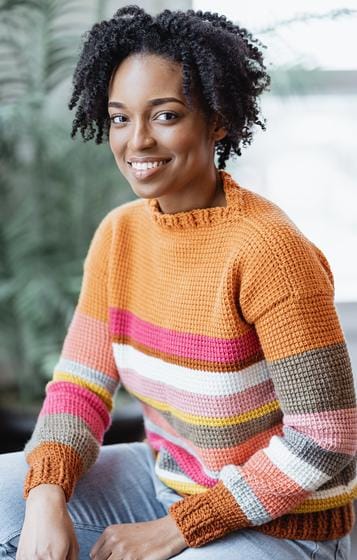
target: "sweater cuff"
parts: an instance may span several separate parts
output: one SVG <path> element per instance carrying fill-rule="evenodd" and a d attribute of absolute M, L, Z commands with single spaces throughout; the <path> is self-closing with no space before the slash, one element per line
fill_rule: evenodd
<path fill-rule="evenodd" d="M 251 526 L 251 524 L 243 512 L 230 492 L 227 490 L 222 481 L 220 481 L 212 488 L 203 493 L 193 495 L 186 497 L 182 500 L 175 503 L 170 506 L 169 511 L 179 528 L 186 542 L 189 547 L 199 547 L 213 540 L 215 540 L 235 530 Z"/>
<path fill-rule="evenodd" d="M 26 458 L 30 466 L 26 476 L 24 485 L 23 496 L 26 500 L 31 489 L 41 484 L 53 484 L 61 486 L 64 492 L 67 503 L 73 492 L 76 483 L 82 472 L 82 461 L 72 448 L 60 444 L 52 443 L 46 443 L 33 450 Z"/>

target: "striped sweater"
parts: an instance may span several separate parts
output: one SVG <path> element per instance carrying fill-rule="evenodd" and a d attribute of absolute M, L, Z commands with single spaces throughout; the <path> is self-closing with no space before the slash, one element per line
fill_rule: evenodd
<path fill-rule="evenodd" d="M 320 249 L 308 240 L 278 205 L 239 185 L 228 172 L 221 171 L 227 206 L 195 209 L 171 214 L 162 212 L 157 199 L 136 199 L 111 210 L 99 224 L 86 255 L 79 299 L 32 435 L 24 450 L 29 467 L 24 488 L 25 499 L 30 489 L 41 483 L 59 483 L 69 501 L 76 482 L 96 460 L 105 432 L 110 427 L 114 393 L 121 384 L 141 402 L 146 438 L 155 454 L 156 475 L 183 498 L 169 508 L 189 547 L 198 547 L 238 529 L 251 528 L 280 538 L 326 540 L 338 538 L 352 530 L 354 518 L 352 503 L 357 494 L 356 467 L 357 433 L 356 405 L 350 359 L 334 302 L 334 281 L 328 261 Z"/>

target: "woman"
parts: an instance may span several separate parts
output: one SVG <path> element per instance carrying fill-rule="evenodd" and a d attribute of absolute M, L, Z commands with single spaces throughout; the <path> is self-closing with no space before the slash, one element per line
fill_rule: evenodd
<path fill-rule="evenodd" d="M 261 54 L 250 33 L 214 13 L 164 11 L 154 18 L 134 5 L 119 9 L 111 20 L 94 25 L 86 38 L 74 76 L 74 89 L 69 108 L 78 107 L 72 131 L 100 143 L 107 136 L 118 168 L 139 198 L 113 209 L 98 226 L 85 259 L 81 294 L 33 434 L 23 452 L 1 457 L 1 549 L 4 557 L 20 560 L 37 558 L 115 560 L 218 559 L 266 559 L 349 558 L 349 535 L 354 523 L 352 503 L 357 441 L 355 399 L 350 361 L 334 303 L 333 275 L 324 255 L 275 204 L 239 185 L 224 169 L 227 159 L 251 141 L 253 125 L 260 125 L 257 97 L 270 85 Z M 114 394 L 120 382 L 142 403 L 146 439 L 142 442 L 101 447 L 104 432 L 108 429 Z M 19 481 L 25 479 L 23 500 Z"/>

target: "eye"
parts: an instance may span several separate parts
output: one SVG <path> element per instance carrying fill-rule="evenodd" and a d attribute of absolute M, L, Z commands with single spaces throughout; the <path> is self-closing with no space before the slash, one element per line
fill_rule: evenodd
<path fill-rule="evenodd" d="M 172 112 L 165 111 L 165 112 L 160 113 L 157 117 L 157 119 L 162 120 L 174 120 L 177 116 L 178 115 Z M 163 116 L 165 116 L 163 115 L 168 115 L 172 117 L 174 118 L 163 119 L 158 118 Z"/>
<path fill-rule="evenodd" d="M 110 117 L 109 116 L 111 123 L 116 124 L 122 124 L 126 121 L 121 120 L 117 121 L 114 120 L 117 119 L 123 119 L 127 118 L 123 115 L 119 114 L 120 115 L 114 115 Z"/>

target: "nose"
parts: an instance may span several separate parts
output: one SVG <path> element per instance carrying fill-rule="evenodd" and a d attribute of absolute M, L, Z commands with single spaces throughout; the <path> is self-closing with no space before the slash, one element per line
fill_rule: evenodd
<path fill-rule="evenodd" d="M 142 120 L 138 120 L 137 122 L 133 124 L 129 141 L 130 147 L 133 152 L 136 150 L 138 151 L 142 149 L 150 147 L 154 145 L 155 141 L 152 130 L 148 123 Z"/>

